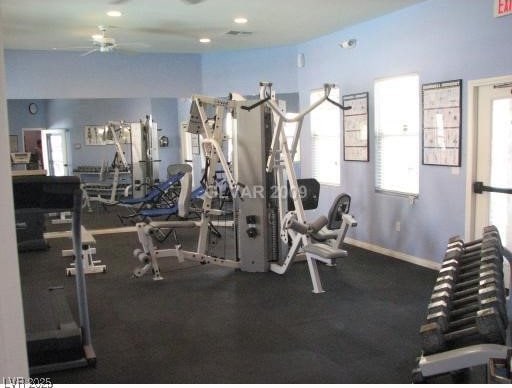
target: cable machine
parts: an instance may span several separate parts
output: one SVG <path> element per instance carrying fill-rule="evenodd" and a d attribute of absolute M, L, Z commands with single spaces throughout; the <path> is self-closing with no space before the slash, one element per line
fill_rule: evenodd
<path fill-rule="evenodd" d="M 347 256 L 347 252 L 341 249 L 342 238 L 329 243 L 318 241 L 314 238 L 329 221 L 323 216 L 312 222 L 306 219 L 304 205 L 310 197 L 318 199 L 319 191 L 303 183 L 299 185 L 293 166 L 293 160 L 299 140 L 303 121 L 307 115 L 325 101 L 336 105 L 343 110 L 349 109 L 330 99 L 331 84 L 324 85 L 324 96 L 302 112 L 290 118 L 279 107 L 271 83 L 260 83 L 260 101 L 239 101 L 201 96 L 193 96 L 187 132 L 201 135 L 204 153 L 207 161 L 205 176 L 206 194 L 203 202 L 200 221 L 167 221 L 138 224 L 138 234 L 143 250 L 138 250 L 136 255 L 144 264 L 143 268 L 138 268 L 135 273 L 139 277 L 151 268 L 155 279 L 162 279 L 158 267 L 158 259 L 165 257 L 177 257 L 180 262 L 185 259 L 205 263 L 212 263 L 251 272 L 273 272 L 284 275 L 299 252 L 305 253 L 314 293 L 323 292 L 317 266 L 317 261 L 334 263 L 336 259 Z M 215 171 L 220 163 L 233 198 L 233 221 L 235 225 L 235 257 L 231 259 L 214 257 L 207 254 L 207 243 L 211 217 L 222 214 L 222 210 L 212 208 L 212 201 L 216 193 Z M 185 251 L 178 245 L 173 249 L 159 250 L 151 238 L 154 228 L 200 228 L 196 251 Z M 232 118 L 233 146 L 233 169 L 228 163 L 222 147 L 226 115 Z M 292 144 L 288 146 L 283 127 L 285 122 L 298 124 Z M 347 214 L 335 213 L 342 220 L 343 239 L 348 227 L 358 225 L 354 218 Z M 293 210 L 287 209 L 290 200 Z"/>

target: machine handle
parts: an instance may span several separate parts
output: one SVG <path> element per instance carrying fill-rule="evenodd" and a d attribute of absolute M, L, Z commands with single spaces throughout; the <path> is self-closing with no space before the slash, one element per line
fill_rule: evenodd
<path fill-rule="evenodd" d="M 498 188 L 489 186 L 485 186 L 482 181 L 477 181 L 473 183 L 473 192 L 477 194 L 480 194 L 484 192 L 484 191 L 497 193 L 512 194 L 512 189 L 504 188 Z"/>
<path fill-rule="evenodd" d="M 327 96 L 326 100 L 331 103 L 338 107 L 342 110 L 344 111 L 352 109 L 352 106 L 346 106 L 342 105 L 337 102 L 333 100 L 328 97 Z"/>
<path fill-rule="evenodd" d="M 266 98 L 259 101 L 252 105 L 247 107 L 248 106 L 242 106 L 241 108 L 245 110 L 250 111 L 260 105 L 270 100 L 271 98 L 271 96 L 266 97 Z"/>

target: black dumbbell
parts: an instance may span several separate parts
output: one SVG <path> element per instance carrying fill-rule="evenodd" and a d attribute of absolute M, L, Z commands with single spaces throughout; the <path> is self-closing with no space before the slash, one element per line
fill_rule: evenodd
<path fill-rule="evenodd" d="M 468 288 L 463 289 L 456 291 L 452 290 L 451 292 L 444 290 L 432 294 L 428 308 L 428 314 L 445 308 L 443 304 L 439 304 L 438 302 L 444 302 L 448 311 L 455 309 L 468 304 L 474 304 L 491 297 L 495 297 L 506 305 L 506 296 L 502 282 L 498 282 L 491 278 L 486 278 L 481 281 L 468 292 Z M 505 307 L 503 309 L 505 312 Z"/>
<path fill-rule="evenodd" d="M 454 301 L 439 300 L 432 302 L 429 306 L 426 323 L 437 322 L 441 327 L 445 331 L 449 329 L 450 325 L 460 326 L 460 324 L 453 323 L 468 315 L 482 309 L 493 308 L 499 313 L 502 323 L 506 327 L 508 324 L 508 319 L 506 307 L 506 300 L 500 296 L 500 294 L 493 286 L 485 288 L 476 298 L 474 295 Z"/>
<path fill-rule="evenodd" d="M 484 240 L 481 244 L 473 246 L 469 248 L 464 248 L 460 245 L 447 249 L 442 265 L 444 267 L 451 264 L 455 266 L 455 263 L 462 264 L 468 264 L 473 263 L 483 257 L 489 255 L 496 255 L 502 262 L 502 250 L 501 243 L 497 237 L 491 236 L 485 236 Z"/>
<path fill-rule="evenodd" d="M 461 266 L 461 269 L 463 269 L 467 266 L 473 266 L 477 263 L 483 261 L 481 260 L 487 261 L 490 259 L 486 257 L 494 257 L 497 265 L 501 267 L 502 266 L 503 258 L 501 252 L 500 247 L 492 245 L 481 249 L 477 251 L 472 252 L 468 254 L 464 254 L 460 249 L 454 250 L 447 252 L 443 261 L 441 269 L 442 270 L 447 267 L 454 266 L 452 267 L 457 267 Z"/>
<path fill-rule="evenodd" d="M 503 279 L 503 273 L 500 267 L 493 262 L 490 256 L 488 261 L 486 256 L 486 260 L 479 267 L 473 266 L 470 268 L 466 267 L 467 270 L 460 271 L 457 267 L 451 266 L 441 269 L 433 291 L 436 292 L 441 284 L 449 284 L 453 287 L 451 288 L 459 290 L 465 288 L 468 284 L 471 288 L 477 281 L 493 276 L 497 279 Z"/>
<path fill-rule="evenodd" d="M 444 299 L 443 295 L 449 294 L 451 299 L 457 299 L 477 294 L 479 290 L 487 287 L 494 286 L 499 292 L 502 288 L 502 283 L 498 281 L 495 277 L 491 277 L 493 278 L 488 278 L 472 280 L 474 285 L 471 287 L 459 288 L 461 289 L 454 288 L 450 284 L 446 283 L 439 285 L 435 288 L 434 292 L 431 297 L 431 301 L 438 299 Z M 500 297 L 505 295 L 503 294 L 502 296 L 500 291 Z"/>
<path fill-rule="evenodd" d="M 465 243 L 459 236 L 457 236 L 450 238 L 448 244 L 448 248 L 455 246 L 460 246 L 470 249 L 481 244 L 485 241 L 486 236 L 498 237 L 501 246 L 501 241 L 498 229 L 494 226 L 489 226 L 483 228 L 482 238 L 471 241 Z"/>
<path fill-rule="evenodd" d="M 446 275 L 439 278 L 438 281 L 434 287 L 432 296 L 431 297 L 431 301 L 438 299 L 442 299 L 449 300 L 455 292 L 459 296 L 469 295 L 474 291 L 476 292 L 480 287 L 484 287 L 495 284 L 498 289 L 503 290 L 503 294 L 504 296 L 503 281 L 503 275 L 493 269 L 493 267 L 486 267 L 483 271 L 478 273 L 478 276 L 472 277 L 462 282 L 455 283 L 452 275 Z M 470 291 L 465 291 L 469 289 Z"/>
<path fill-rule="evenodd" d="M 495 283 L 486 283 L 484 288 L 479 287 L 473 287 L 469 293 L 465 290 L 450 293 L 446 291 L 442 291 L 432 294 L 429 306 L 429 312 L 431 309 L 431 305 L 439 301 L 445 301 L 449 309 L 453 309 L 468 304 L 478 302 L 486 299 L 490 297 L 496 297 L 500 300 L 504 301 L 503 294 L 501 291 L 499 286 Z"/>
<path fill-rule="evenodd" d="M 474 336 L 478 336 L 482 338 L 487 342 L 492 343 L 505 343 L 506 337 L 506 333 L 501 320 L 500 315 L 497 310 L 491 307 L 486 309 L 478 310 L 471 318 L 467 317 L 465 325 L 458 329 L 445 332 L 438 321 L 431 322 L 421 326 L 420 330 L 420 334 L 422 338 L 422 348 L 425 354 L 430 354 L 437 353 L 445 349 L 448 342 L 452 342 L 464 338 L 468 338 Z"/>
<path fill-rule="evenodd" d="M 502 282 L 500 278 L 495 274 L 491 272 L 481 274 L 484 276 L 466 281 L 463 287 L 458 286 L 462 283 L 455 284 L 448 282 L 438 284 L 434 287 L 433 294 L 441 292 L 447 292 L 451 294 L 455 294 L 458 296 L 469 295 L 476 291 L 480 288 L 484 288 L 490 285 L 496 285 L 496 287 L 502 288 Z"/>
<path fill-rule="evenodd" d="M 445 301 L 437 301 L 431 305 L 435 305 L 430 309 L 426 319 L 426 323 L 437 322 L 445 332 L 449 329 L 450 322 L 454 322 L 469 315 L 473 314 L 480 309 L 493 308 L 499 311 L 502 307 L 502 301 L 495 297 L 491 297 L 477 303 L 473 303 L 460 307 L 457 309 L 450 309 L 448 305 Z"/>

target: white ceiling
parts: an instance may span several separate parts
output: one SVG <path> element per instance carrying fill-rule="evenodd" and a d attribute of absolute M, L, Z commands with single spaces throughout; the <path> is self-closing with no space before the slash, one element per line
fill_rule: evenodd
<path fill-rule="evenodd" d="M 295 44 L 339 30 L 350 25 L 373 18 L 425 0 L 0 0 L 4 41 L 4 47 L 8 49 L 46 50 L 76 48 L 83 51 L 92 46 L 91 35 L 98 32 L 97 25 L 111 26 L 105 35 L 115 38 L 120 46 L 127 43 L 140 43 L 140 45 L 125 46 L 142 52 L 163 53 L 197 53 L 227 50 L 250 49 Z M 106 17 L 106 11 L 115 9 L 124 13 L 121 18 Z M 232 20 L 238 16 L 244 16 L 250 21 L 244 25 L 237 25 Z M 199 37 L 209 37 L 213 41 L 207 45 L 198 43 Z M 253 33 L 249 35 L 226 35 L 231 30 Z"/>

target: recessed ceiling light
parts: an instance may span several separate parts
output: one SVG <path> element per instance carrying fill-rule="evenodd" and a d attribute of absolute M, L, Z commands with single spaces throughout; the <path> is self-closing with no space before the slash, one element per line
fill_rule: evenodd
<path fill-rule="evenodd" d="M 199 41 L 201 43 L 210 43 L 211 41 L 211 39 L 209 38 L 200 38 Z"/>
<path fill-rule="evenodd" d="M 248 22 L 248 19 L 243 17 L 238 17 L 234 19 L 234 22 L 238 24 L 244 24 Z"/>
<path fill-rule="evenodd" d="M 111 10 L 112 11 L 108 11 L 106 14 L 111 17 L 118 17 L 122 16 L 122 13 L 119 11 L 115 10 Z"/>

